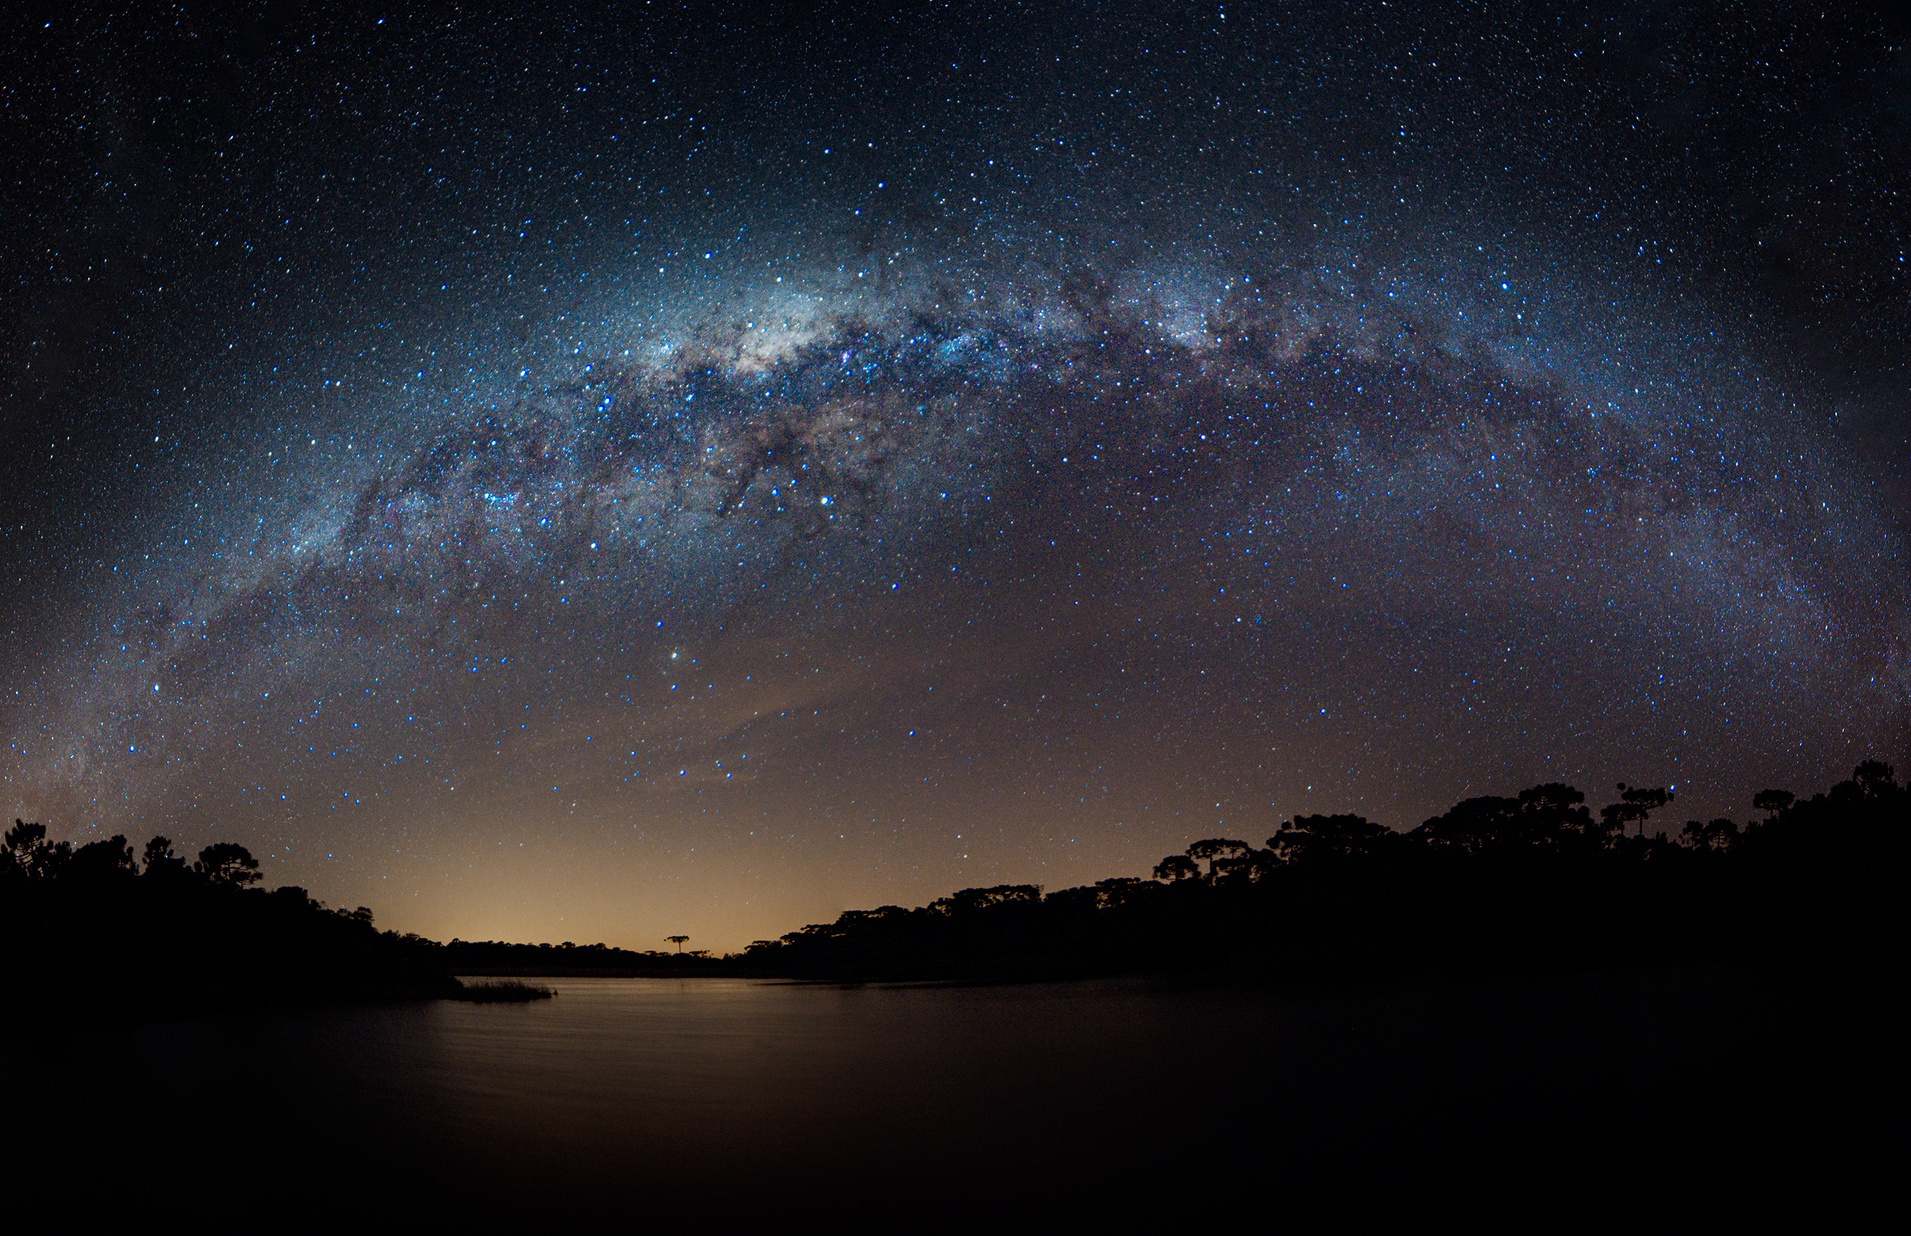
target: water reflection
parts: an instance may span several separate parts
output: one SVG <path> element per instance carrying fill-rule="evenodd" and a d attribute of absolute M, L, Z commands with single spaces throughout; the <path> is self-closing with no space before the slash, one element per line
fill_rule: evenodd
<path fill-rule="evenodd" d="M 1505 983 L 1385 986 L 1314 995 L 1117 982 L 986 988 L 844 988 L 726 980 L 554 979 L 558 999 L 526 1005 L 417 1004 L 218 1017 L 37 1045 L 51 1068 L 15 1091 L 16 1128 L 33 1130 L 41 1174 L 85 1181 L 94 1204 L 142 1208 L 154 1180 L 176 1189 L 217 1181 L 220 1198 L 318 1222 L 403 1212 L 488 1218 L 648 1207 L 647 1213 L 803 1208 L 954 1220 L 1010 1203 L 1072 1213 L 1187 1213 L 1222 1198 L 1323 1210 L 1568 1195 L 1615 1213 L 1648 1197 L 1714 1207 L 1724 1191 L 1771 1191 L 1776 1158 L 1797 1174 L 1795 1121 L 1844 1122 L 1844 1140 L 1811 1169 L 1869 1188 L 1865 1153 L 1896 1154 L 1889 1139 L 1868 1144 L 1861 1122 L 1904 1080 L 1809 1071 L 1800 1046 L 1841 1036 L 1852 1053 L 1852 1026 L 1815 1017 L 1768 981 L 1726 971 L 1666 971 Z"/>
<path fill-rule="evenodd" d="M 910 1167 L 913 1156 L 962 1156 L 1022 1137 L 1033 1127 L 1073 1123 L 1103 1084 L 1139 1084 L 1148 1062 L 1174 1056 L 1172 1040 L 1187 1019 L 1158 998 L 1116 985 L 962 990 L 811 987 L 729 980 L 558 980 L 559 998 L 549 1004 L 511 1009 L 445 1004 L 431 1009 L 413 1097 L 418 1109 L 443 1112 L 475 1156 L 507 1149 L 514 1162 L 531 1158 L 584 1177 L 620 1174 L 710 1186 L 776 1175 L 799 1179 L 827 1174 L 876 1175 Z M 1236 1032 L 1250 1028 L 1219 1015 Z"/>

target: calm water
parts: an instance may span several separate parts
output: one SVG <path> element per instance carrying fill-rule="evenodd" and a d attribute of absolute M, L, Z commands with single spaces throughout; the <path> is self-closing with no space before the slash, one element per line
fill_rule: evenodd
<path fill-rule="evenodd" d="M 1902 1139 L 1903 1074 L 1891 1028 L 1873 1030 L 1744 974 L 1695 970 L 1436 987 L 1401 984 L 1315 995 L 1115 982 L 984 988 L 843 988 L 725 980 L 554 979 L 558 999 L 520 1007 L 436 1003 L 213 1018 L 32 1045 L 34 1081 L 14 1088 L 11 1127 L 32 1139 L 34 1169 L 95 1199 L 137 1207 L 161 1186 L 175 1202 L 210 1181 L 221 1195 L 280 1215 L 339 1219 L 404 1205 L 502 1219 L 516 1212 L 811 1209 L 877 1218 L 900 1207 L 920 1226 L 996 1210 L 1184 1214 L 1217 1198 L 1253 1197 L 1292 1213 L 1374 1205 L 1558 1205 L 1623 1223 L 1640 1207 L 1713 1207 L 1725 1194 L 1807 1205 L 1888 1186 Z M 1801 1171 L 1825 1180 L 1825 1189 L 1793 1187 Z"/>

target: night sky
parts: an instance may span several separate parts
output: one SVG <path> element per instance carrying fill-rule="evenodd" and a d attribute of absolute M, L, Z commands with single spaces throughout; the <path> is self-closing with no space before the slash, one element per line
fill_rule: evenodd
<path fill-rule="evenodd" d="M 1616 782 L 1677 787 L 1671 817 L 1747 816 L 1758 788 L 1821 789 L 1868 755 L 1910 764 L 1911 33 L 1889 5 L 1122 4 L 692 5 L 72 6 L 5 18 L 0 92 L 0 815 L 44 821 L 54 837 L 239 841 L 281 882 L 424 935 L 732 949 L 859 906 L 921 903 L 965 886 L 1137 876 L 1202 836 L 1264 841 L 1284 815 L 1349 809 L 1408 828 L 1461 798 L 1563 779 L 1608 802 Z"/>

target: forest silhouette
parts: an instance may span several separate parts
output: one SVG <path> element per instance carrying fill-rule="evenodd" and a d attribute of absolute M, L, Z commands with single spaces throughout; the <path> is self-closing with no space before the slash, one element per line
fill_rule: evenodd
<path fill-rule="evenodd" d="M 189 863 L 164 836 L 148 841 L 138 861 L 123 835 L 79 846 L 47 839 L 45 826 L 16 821 L 0 848 L 0 926 L 12 944 L 16 983 L 38 998 L 15 1002 L 10 1031 L 66 1021 L 162 1017 L 230 1005 L 327 1000 L 511 997 L 466 991 L 452 974 L 749 974 L 803 979 L 1003 981 L 1135 973 L 1221 972 L 1306 981 L 1385 973 L 1704 962 L 1751 962 L 1855 973 L 1904 960 L 1903 891 L 1911 833 L 1911 793 L 1887 763 L 1865 761 L 1848 780 L 1806 800 L 1776 789 L 1754 795 L 1752 822 L 1689 820 L 1675 832 L 1660 819 L 1676 799 L 1669 789 L 1626 787 L 1595 813 L 1574 787 L 1550 782 L 1507 796 L 1472 797 L 1405 833 L 1352 814 L 1306 815 L 1282 823 L 1264 845 L 1210 837 L 1162 859 L 1151 872 L 1048 893 L 1032 883 L 964 889 L 924 906 L 853 910 L 728 956 L 591 946 L 431 940 L 374 928 L 371 909 L 329 909 L 296 885 L 262 891 L 257 860 L 239 844 L 210 844 Z"/>
<path fill-rule="evenodd" d="M 1156 864 L 1151 879 L 1117 878 L 1046 894 L 1037 884 L 971 888 L 918 908 L 857 910 L 750 947 L 739 959 L 756 971 L 813 977 L 989 979 L 1058 977 L 1143 971 L 1229 970 L 1299 980 L 1382 972 L 1565 967 L 1672 962 L 1749 961 L 1833 970 L 1903 959 L 1902 893 L 1911 833 L 1911 794 L 1886 763 L 1869 760 L 1829 791 L 1802 801 L 1782 789 L 1758 792 L 1752 822 L 1689 820 L 1675 832 L 1658 819 L 1676 799 L 1668 789 L 1618 786 L 1618 799 L 1594 812 L 1574 787 L 1550 782 L 1507 796 L 1471 797 L 1408 832 L 1397 832 L 1354 814 L 1304 815 L 1281 824 L 1263 848 L 1232 838 L 1205 838 Z"/>
<path fill-rule="evenodd" d="M 120 835 L 76 847 L 48 839 L 43 825 L 16 821 L 0 845 L 0 930 L 5 931 L 18 992 L 3 1029 L 14 1031 L 73 1021 L 162 1018 L 235 1005 L 310 1001 L 455 996 L 462 990 L 429 950 L 402 936 L 376 930 L 370 909 L 329 910 L 297 885 L 261 891 L 259 864 L 242 845 L 210 844 L 189 863 L 164 835 L 150 839 L 137 862 L 131 845 Z"/>

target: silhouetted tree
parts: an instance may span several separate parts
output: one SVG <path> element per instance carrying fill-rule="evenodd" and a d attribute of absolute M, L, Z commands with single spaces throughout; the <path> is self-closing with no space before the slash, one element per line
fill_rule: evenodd
<path fill-rule="evenodd" d="M 34 858 L 38 846 L 44 843 L 45 830 L 44 825 L 17 820 L 4 834 L 4 847 L 0 852 L 4 857 L 4 869 L 8 875 L 24 878 L 36 874 Z"/>
<path fill-rule="evenodd" d="M 115 835 L 109 839 L 90 843 L 77 849 L 66 863 L 62 878 L 94 882 L 123 878 L 130 879 L 138 874 L 131 847 L 123 835 Z"/>
<path fill-rule="evenodd" d="M 1753 798 L 1753 809 L 1767 812 L 1767 823 L 1776 819 L 1778 815 L 1791 806 L 1795 800 L 1795 796 L 1789 791 L 1774 789 L 1760 790 Z"/>
<path fill-rule="evenodd" d="M 5 833 L 4 852 L 12 860 L 11 867 L 21 874 L 34 879 L 48 879 L 57 875 L 72 854 L 72 845 L 65 841 L 47 842 L 45 826 L 16 819 L 14 826 Z"/>
<path fill-rule="evenodd" d="M 1185 854 L 1178 854 L 1165 857 L 1153 870 L 1153 876 L 1155 880 L 1173 883 L 1190 878 L 1198 878 L 1200 874 L 1199 866 Z"/>
<path fill-rule="evenodd" d="M 680 954 L 682 950 L 681 946 L 691 938 L 686 935 L 673 935 L 665 937 L 666 941 L 676 945 L 676 951 Z"/>
<path fill-rule="evenodd" d="M 1189 847 L 1186 853 L 1190 859 L 1208 862 L 1207 880 L 1211 883 L 1217 878 L 1217 866 L 1226 864 L 1230 860 L 1244 858 L 1251 854 L 1252 848 L 1246 841 L 1221 838 L 1211 838 L 1198 841 Z"/>
<path fill-rule="evenodd" d="M 217 886 L 239 888 L 255 883 L 261 878 L 257 862 L 245 847 L 234 843 L 217 843 L 201 850 L 193 870 L 210 884 Z"/>
<path fill-rule="evenodd" d="M 54 878 L 63 870 L 73 851 L 71 843 L 64 840 L 42 843 L 35 851 L 35 873 L 42 878 Z"/>
<path fill-rule="evenodd" d="M 1547 783 L 1522 790 L 1516 797 L 1482 796 L 1464 800 L 1442 815 L 1426 821 L 1410 835 L 1442 847 L 1465 852 L 1531 850 L 1573 852 L 1602 848 L 1620 824 L 1608 813 L 1596 823 L 1584 805 L 1584 793 L 1564 783 Z"/>
<path fill-rule="evenodd" d="M 1002 885 L 983 888 L 972 888 L 960 890 L 951 897 L 932 902 L 931 909 L 941 908 L 941 912 L 962 915 L 970 915 L 999 906 L 1015 904 L 1039 904 L 1043 890 L 1038 885 Z"/>
<path fill-rule="evenodd" d="M 1280 825 L 1276 835 L 1268 839 L 1268 846 L 1280 860 L 1291 862 L 1303 862 L 1338 859 L 1371 852 L 1387 838 L 1394 836 L 1391 830 L 1356 814 L 1303 815 Z"/>
<path fill-rule="evenodd" d="M 1136 896 L 1139 890 L 1150 887 L 1147 881 L 1134 877 L 1120 877 L 1096 881 L 1094 903 L 1097 909 L 1117 908 Z"/>
<path fill-rule="evenodd" d="M 1437 845 L 1473 853 L 1492 847 L 1510 845 L 1521 840 L 1519 799 L 1500 796 L 1477 796 L 1461 801 L 1442 815 L 1423 822 L 1415 831 L 1416 836 Z"/>
<path fill-rule="evenodd" d="M 162 835 L 156 835 L 147 842 L 142 853 L 144 875 L 156 879 L 170 879 L 185 875 L 188 869 L 185 860 L 174 853 L 172 840 Z"/>
<path fill-rule="evenodd" d="M 1862 762 L 1854 770 L 1851 780 L 1858 785 L 1865 797 L 1875 799 L 1887 798 L 1899 788 L 1893 767 L 1888 763 L 1874 759 Z"/>
<path fill-rule="evenodd" d="M 1636 822 L 1639 826 L 1638 836 L 1643 837 L 1645 823 L 1652 811 L 1662 808 L 1672 802 L 1676 795 L 1664 788 L 1629 788 L 1623 783 L 1619 783 L 1618 788 L 1621 794 L 1621 802 L 1602 807 L 1601 818 L 1611 826 L 1616 826 L 1622 835 L 1626 825 Z"/>
<path fill-rule="evenodd" d="M 1596 822 L 1585 804 L 1585 794 L 1568 784 L 1546 783 L 1521 791 L 1518 798 L 1528 840 L 1560 849 L 1569 848 L 1576 850 L 1604 847 L 1610 840 L 1609 832 L 1603 821 Z"/>
<path fill-rule="evenodd" d="M 31 824 L 16 818 L 14 825 L 6 831 L 4 838 L 4 847 L 7 854 L 23 858 L 36 845 L 44 840 L 46 830 L 44 825 L 36 823 Z"/>

